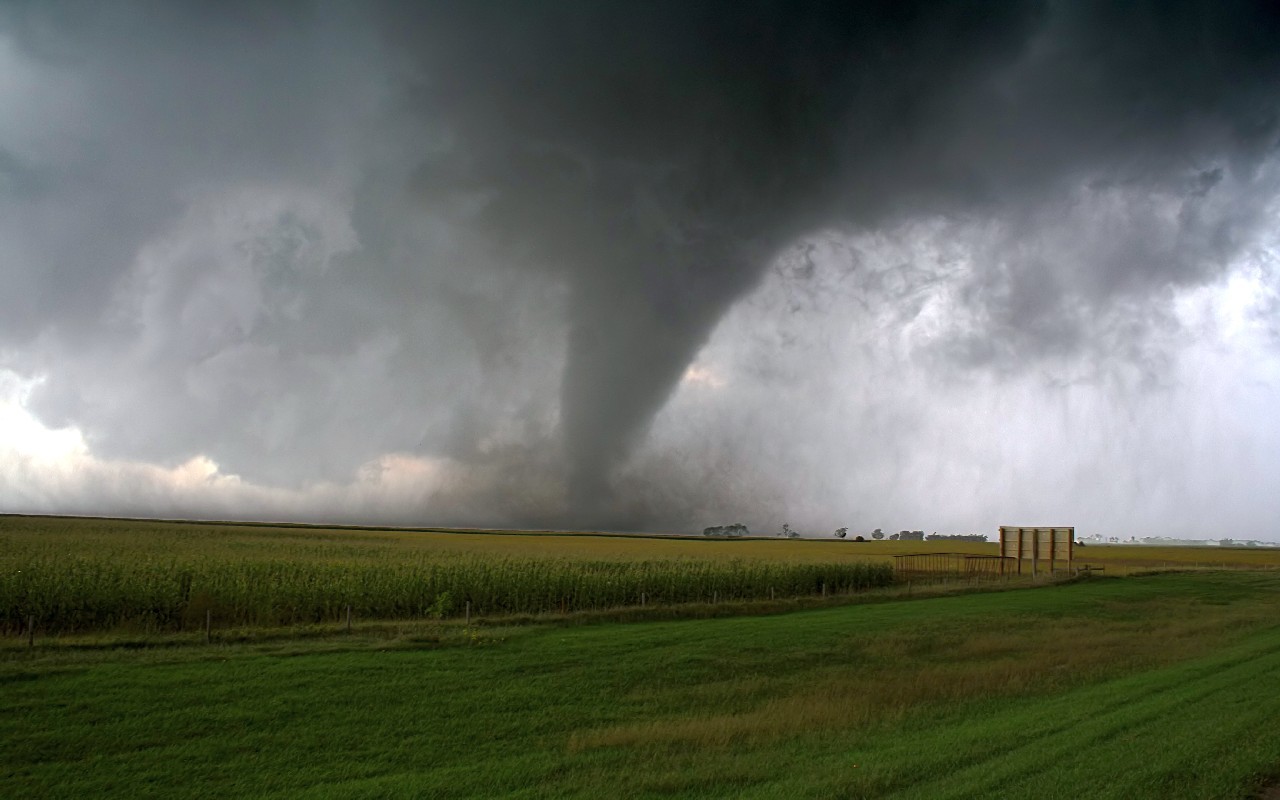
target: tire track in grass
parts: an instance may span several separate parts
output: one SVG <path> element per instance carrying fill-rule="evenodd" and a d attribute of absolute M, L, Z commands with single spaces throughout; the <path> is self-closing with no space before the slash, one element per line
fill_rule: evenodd
<path fill-rule="evenodd" d="M 1222 697 L 1254 681 L 1252 673 L 1230 682 L 1215 681 L 1218 685 L 1190 695 L 1185 692 L 1169 691 L 1171 696 L 1148 704 L 1135 715 L 1121 709 L 1100 720 L 1100 725 L 1090 726 L 1091 718 L 1086 717 L 1078 730 L 1059 742 L 1056 750 L 1043 756 L 1052 767 L 1048 772 L 1039 771 L 1034 764 L 1015 771 L 1029 796 L 1040 797 L 1055 788 L 1074 795 L 1086 789 L 1089 796 L 1131 797 L 1136 790 L 1139 796 L 1173 797 L 1167 787 L 1154 796 L 1147 792 L 1150 775 L 1165 771 L 1184 759 L 1183 753 L 1174 754 L 1167 737 L 1169 729 L 1161 725 L 1162 720 L 1169 720 L 1175 730 L 1182 720 L 1211 718 L 1209 706 L 1218 704 Z M 1137 772 L 1120 770 L 1100 784 L 1090 762 L 1096 763 L 1095 758 L 1082 758 L 1086 753 L 1103 757 L 1132 752 L 1132 763 L 1142 768 Z M 1157 750 L 1145 745 L 1138 740 L 1160 735 L 1163 744 Z M 1162 758 L 1162 767 L 1152 773 L 1153 760 Z M 1097 731 L 1096 735 L 1090 735 L 1091 726 Z"/>
<path fill-rule="evenodd" d="M 1159 696 L 1169 691 L 1167 683 L 1181 679 L 1165 673 L 1181 671 L 1173 667 L 1107 682 L 1052 698 L 1002 702 L 970 720 L 944 717 L 938 725 L 918 733 L 895 733 L 892 746 L 879 751 L 875 748 L 857 751 L 853 761 L 864 765 L 856 782 L 850 783 L 834 776 L 832 782 L 845 786 L 845 792 L 879 797 L 895 791 L 910 797 L 923 790 L 925 797 L 944 796 L 968 785 L 964 775 L 978 784 L 991 772 L 989 751 L 998 750 L 1002 764 L 1015 765 L 1020 757 L 1031 758 L 1038 765 L 1053 763 L 1045 750 L 1046 744 L 1070 736 L 1065 745 L 1056 745 L 1056 751 L 1078 746 L 1071 743 L 1087 722 L 1101 735 L 1106 732 L 1100 726 L 1132 712 L 1135 706 L 1157 705 Z M 1249 654 L 1238 656 L 1233 663 L 1225 653 L 1209 664 L 1200 659 L 1181 666 L 1195 670 L 1197 679 L 1222 668 L 1223 664 L 1242 663 L 1255 659 Z M 1141 721 L 1119 722 L 1117 734 Z M 1081 703 L 1088 703 L 1088 719 L 1082 721 Z M 1152 683 L 1150 675 L 1160 675 L 1162 680 Z M 1119 695 L 1114 691 L 1122 686 L 1125 690 Z"/>
<path fill-rule="evenodd" d="M 1280 645 L 1273 630 L 1258 640 L 1219 656 L 1116 680 L 1065 695 L 1007 718 L 996 737 L 978 735 L 973 739 L 999 754 L 942 777 L 898 789 L 894 796 L 936 798 L 1050 796 L 1056 786 L 1039 785 L 1036 778 L 1058 784 L 1062 796 L 1080 796 L 1083 786 L 1066 778 L 1090 773 L 1090 759 L 1083 759 L 1081 754 L 1111 747 L 1128 731 L 1157 728 L 1159 718 L 1174 715 L 1175 721 L 1202 718 L 1204 709 L 1243 688 L 1258 687 L 1262 676 L 1280 671 Z M 1086 796 L 1131 797 L 1131 789 L 1110 780 L 1105 786 L 1092 786 Z M 1046 727 L 1036 725 L 1047 717 L 1064 720 Z M 963 728 L 984 724 L 985 720 L 975 720 L 952 734 L 963 734 Z M 1136 755 L 1149 759 L 1153 749 L 1147 748 Z M 1039 729 L 1029 737 L 1019 731 Z M 1069 773 L 1052 780 L 1053 773 Z M 1114 698 L 1099 704 L 1097 699 Z"/>
<path fill-rule="evenodd" d="M 1037 764 L 1061 763 L 1080 747 L 1096 747 L 1098 742 L 1112 742 L 1123 736 L 1125 732 L 1149 723 L 1166 713 L 1174 696 L 1184 708 L 1211 698 L 1225 690 L 1250 682 L 1254 676 L 1250 674 L 1238 675 L 1243 670 L 1253 671 L 1257 657 L 1247 656 L 1232 661 L 1197 665 L 1192 676 L 1184 676 L 1185 669 L 1161 670 L 1159 681 L 1147 683 L 1142 689 L 1114 695 L 1113 702 L 1057 709 L 1063 702 L 1054 703 L 1049 709 L 1033 712 L 1038 718 L 1056 711 L 1064 722 L 1039 731 L 1032 737 L 1020 736 L 1018 745 L 1002 751 L 1001 759 L 1007 768 L 993 772 L 988 762 L 948 776 L 946 783 L 954 785 L 966 773 L 980 772 L 988 785 L 1006 786 L 1009 780 L 1016 777 L 1020 762 L 1033 759 Z M 930 796 L 939 796 L 946 788 L 934 785 L 923 788 Z M 1113 692 L 1118 688 L 1115 681 L 1098 688 L 1102 692 Z M 1059 742 L 1052 750 L 1046 750 L 1046 742 Z M 1118 683 L 1134 683 L 1134 678 L 1125 678 Z M 1204 679 L 1210 680 L 1215 684 L 1204 688 Z M 1232 677 L 1236 678 L 1223 686 L 1224 681 Z"/>
<path fill-rule="evenodd" d="M 1072 698 L 1081 691 L 1103 694 L 1099 689 L 1120 682 L 1134 682 L 1137 676 L 1125 676 L 1101 685 L 1095 684 L 1055 698 L 1029 698 L 1000 702 L 994 710 L 984 711 L 973 721 L 943 722 L 942 726 L 925 732 L 924 736 L 936 738 L 938 731 L 964 742 L 958 749 L 954 740 L 928 747 L 916 737 L 907 736 L 901 745 L 883 754 L 886 761 L 903 765 L 896 770 L 900 773 L 876 784 L 877 793 L 909 791 L 921 785 L 934 787 L 930 791 L 943 792 L 946 788 L 933 786 L 942 783 L 954 786 L 961 775 L 986 771 L 986 758 L 980 758 L 975 766 L 974 753 L 998 749 L 1005 762 L 1020 753 L 1040 753 L 1047 742 L 1070 733 L 1080 726 Z M 1090 716 L 1096 719 L 1106 718 L 1133 708 L 1140 701 L 1150 702 L 1168 690 L 1164 683 L 1144 682 L 1123 695 L 1105 696 L 1090 704 Z M 1014 734 L 1002 728 L 980 730 L 957 737 L 956 730 L 987 724 L 982 720 L 1005 715 L 1011 703 L 1015 703 L 1013 713 L 1032 718 Z M 920 759 L 921 750 L 939 753 L 939 758 Z M 859 756 L 863 763 L 875 763 L 875 752 Z M 931 775 L 946 774 L 931 784 L 920 784 Z M 1035 709 L 1019 713 L 1018 707 L 1033 704 Z M 1204 666 L 1203 671 L 1210 672 L 1217 666 Z M 876 773 L 874 767 L 866 771 L 868 775 Z M 1043 707 L 1046 703 L 1052 704 L 1048 710 Z"/>

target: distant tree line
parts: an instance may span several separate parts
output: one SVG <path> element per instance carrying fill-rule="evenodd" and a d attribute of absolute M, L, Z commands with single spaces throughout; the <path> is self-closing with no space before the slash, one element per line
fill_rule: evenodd
<path fill-rule="evenodd" d="M 952 534 L 954 535 L 938 534 L 936 532 L 925 537 L 926 540 L 947 540 L 958 541 L 981 542 L 988 542 L 988 537 L 983 534 Z"/>
<path fill-rule="evenodd" d="M 921 530 L 905 530 L 886 536 L 882 530 L 878 528 L 870 533 L 870 538 L 876 540 L 909 541 L 942 540 L 980 542 L 989 541 L 985 534 L 940 534 L 936 532 L 927 535 Z M 741 537 L 750 535 L 748 527 L 740 523 L 728 525 L 706 527 L 702 534 L 707 537 Z M 788 524 L 783 524 L 778 536 L 795 539 L 800 537 L 800 533 Z M 834 531 L 833 536 L 839 539 L 849 539 L 849 527 L 840 527 Z M 863 542 L 867 540 L 863 535 L 852 536 L 852 541 Z"/>
<path fill-rule="evenodd" d="M 903 530 L 887 536 L 882 529 L 878 528 L 870 532 L 870 538 L 874 540 L 907 541 L 944 540 L 978 542 L 988 542 L 988 537 L 983 534 L 940 534 L 936 532 L 927 535 L 921 530 Z M 839 528 L 834 535 L 838 538 L 846 538 L 848 534 L 848 528 Z M 857 536 L 854 541 L 865 541 L 865 537 Z"/>
<path fill-rule="evenodd" d="M 748 527 L 740 523 L 735 523 L 730 525 L 708 527 L 704 529 L 703 535 L 709 537 L 740 537 L 749 535 Z"/>

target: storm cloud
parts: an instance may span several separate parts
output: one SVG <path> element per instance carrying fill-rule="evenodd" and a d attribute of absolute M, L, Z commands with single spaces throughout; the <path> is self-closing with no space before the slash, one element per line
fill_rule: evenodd
<path fill-rule="evenodd" d="M 962 527 L 1009 509 L 1073 514 L 1055 498 L 1013 482 L 975 506 L 972 489 L 991 472 L 1017 475 L 1024 453 L 967 446 L 999 437 L 997 420 L 947 414 L 1021 391 L 1024 411 L 1077 397 L 1059 432 L 1026 430 L 1026 452 L 1088 442 L 1076 458 L 1169 471 L 1187 451 L 1163 451 L 1141 417 L 1194 414 L 1195 293 L 1252 269 L 1255 305 L 1272 289 L 1280 124 L 1280 15 L 1267 3 L 439 3 L 423 4 L 5 3 L 0 20 L 0 367 L 25 380 L 22 404 L 48 428 L 77 428 L 95 458 L 174 469 L 200 457 L 257 488 L 240 515 L 309 515 L 295 502 L 273 505 L 270 490 L 311 492 L 312 516 L 344 516 L 342 502 L 320 502 L 316 487 L 356 486 L 391 453 L 432 465 L 422 487 L 379 509 L 351 498 L 345 515 L 437 523 L 695 528 L 742 518 L 774 526 L 787 511 L 815 527 L 858 512 L 846 498 L 894 498 L 884 514 L 938 496 L 965 510 L 934 514 Z M 1127 499 L 1107 496 L 1077 463 L 1068 474 L 1097 508 L 1150 503 L 1151 488 L 1138 480 Z M 80 507 L 140 508 L 126 488 L 77 488 Z M 877 454 L 831 472 L 830 457 L 844 447 Z M 1169 526 L 1158 505 L 1138 516 L 1149 529 Z M 1195 453 L 1222 449 L 1209 423 Z M 1275 337 L 1249 341 L 1270 359 Z"/>

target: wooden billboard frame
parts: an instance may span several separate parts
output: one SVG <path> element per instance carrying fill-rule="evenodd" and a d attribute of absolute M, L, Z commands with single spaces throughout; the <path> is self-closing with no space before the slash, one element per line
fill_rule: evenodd
<path fill-rule="evenodd" d="M 1070 571 L 1072 567 L 1075 536 L 1074 526 L 1058 527 L 1034 526 L 1000 526 L 999 531 L 1000 556 L 1007 558 L 1014 558 L 1017 562 L 1017 574 L 1023 574 L 1023 561 L 1028 559 L 1027 546 L 1029 539 L 1030 549 L 1031 574 L 1035 577 L 1039 572 L 1039 563 L 1042 559 L 1042 544 L 1047 545 L 1050 575 L 1058 568 L 1058 563 L 1065 560 L 1065 569 Z M 1065 559 L 1060 558 L 1061 544 L 1065 540 Z"/>

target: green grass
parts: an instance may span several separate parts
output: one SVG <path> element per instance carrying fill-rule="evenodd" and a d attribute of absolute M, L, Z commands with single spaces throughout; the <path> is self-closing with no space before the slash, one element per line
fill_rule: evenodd
<path fill-rule="evenodd" d="M 1095 580 L 1037 589 L 856 605 L 771 616 L 584 626 L 545 625 L 485 629 L 432 642 L 373 635 L 305 642 L 124 649 L 7 648 L 0 661 L 0 796 L 265 797 L 1124 797 L 1245 797 L 1280 766 L 1280 691 L 1280 577 L 1272 573 L 1201 573 Z"/>

